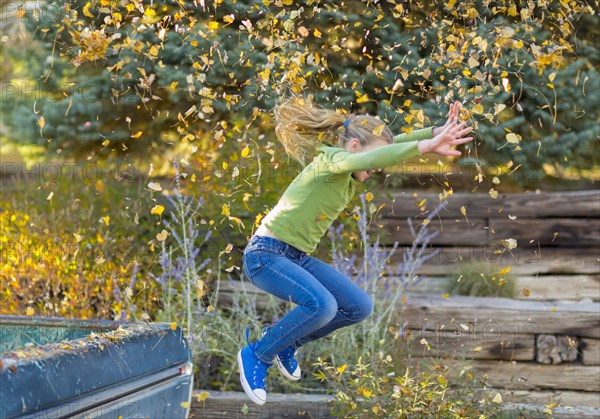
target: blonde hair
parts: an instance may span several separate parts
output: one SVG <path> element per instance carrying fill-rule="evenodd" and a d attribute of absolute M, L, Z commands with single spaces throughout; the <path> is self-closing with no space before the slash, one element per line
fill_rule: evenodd
<path fill-rule="evenodd" d="M 284 100 L 276 105 L 274 109 L 276 124 L 275 131 L 287 154 L 298 162 L 304 167 L 308 158 L 312 155 L 316 146 L 321 142 L 328 142 L 343 147 L 353 138 L 358 139 L 361 145 L 365 146 L 377 141 L 383 141 L 387 143 L 392 143 L 393 139 L 392 133 L 385 123 L 376 117 L 368 115 L 349 115 L 347 126 L 343 127 L 347 117 L 338 112 L 315 105 L 310 98 L 293 97 Z"/>

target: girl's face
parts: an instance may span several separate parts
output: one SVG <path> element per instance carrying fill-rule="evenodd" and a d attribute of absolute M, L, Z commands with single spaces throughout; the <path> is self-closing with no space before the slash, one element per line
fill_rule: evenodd
<path fill-rule="evenodd" d="M 377 148 L 383 146 L 390 144 L 383 141 L 378 141 L 372 142 L 365 146 L 361 146 L 358 139 L 352 139 L 347 145 L 347 150 L 353 153 L 358 152 L 363 152 Z M 379 168 L 377 169 L 373 169 L 366 171 L 361 171 L 353 172 L 352 175 L 357 182 L 363 182 L 369 178 L 372 173 L 379 173 L 383 169 Z"/>

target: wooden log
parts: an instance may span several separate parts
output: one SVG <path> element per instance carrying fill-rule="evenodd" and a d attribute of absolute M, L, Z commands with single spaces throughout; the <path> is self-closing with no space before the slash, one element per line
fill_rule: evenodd
<path fill-rule="evenodd" d="M 510 266 L 512 274 L 521 275 L 552 274 L 600 274 L 600 247 L 580 248 L 524 248 L 518 247 L 509 251 L 501 245 L 492 245 L 487 247 L 478 247 L 456 246 L 451 247 L 433 246 L 425 249 L 424 255 L 429 255 L 434 252 L 438 252 L 423 264 L 419 272 L 426 275 L 433 275 L 442 276 L 456 270 L 458 264 L 462 262 L 486 262 L 494 265 L 498 271 L 503 268 Z M 405 249 L 400 249 L 390 259 L 390 266 L 396 266 L 403 262 L 402 255 Z M 358 251 L 356 256 L 361 257 Z"/>
<path fill-rule="evenodd" d="M 430 240 L 432 245 L 455 245 L 477 247 L 488 246 L 489 242 L 487 227 L 487 220 L 482 218 L 470 218 L 468 223 L 464 218 L 455 220 L 432 220 L 429 224 L 429 232 L 439 231 L 439 234 Z M 404 220 L 388 218 L 383 218 L 373 225 L 372 229 L 376 229 L 381 245 L 392 245 L 396 241 L 401 245 L 412 245 L 414 238 L 411 233 L 408 223 Z M 416 229 L 422 222 L 422 220 L 413 220 L 413 227 Z"/>
<path fill-rule="evenodd" d="M 600 365 L 600 340 L 596 339 L 581 338 L 580 343 L 580 351 L 582 355 L 582 363 L 585 365 Z"/>
<path fill-rule="evenodd" d="M 463 368 L 469 368 L 481 374 L 487 374 L 490 386 L 508 389 L 536 389 L 575 390 L 593 392 L 600 392 L 600 366 L 586 366 L 579 364 L 570 364 L 544 365 L 533 362 L 503 361 L 490 361 L 486 360 L 474 361 L 468 361 L 449 359 L 444 362 L 453 369 L 453 374 L 458 374 Z"/>
<path fill-rule="evenodd" d="M 547 275 L 533 276 L 527 275 L 514 278 L 516 294 L 513 298 L 523 300 L 535 301 L 542 300 L 546 301 L 551 300 L 577 300 L 588 299 L 597 301 L 600 300 L 600 275 Z M 431 276 L 427 276 L 416 284 L 409 282 L 406 289 L 407 292 L 416 293 L 436 293 L 443 294 L 447 292 L 448 286 L 452 279 L 448 277 Z M 529 290 L 529 296 L 524 295 L 523 290 Z M 396 277 L 389 277 L 392 281 Z"/>
<path fill-rule="evenodd" d="M 460 209 L 464 205 L 468 217 L 497 217 L 498 215 L 524 217 L 600 217 L 600 191 L 596 190 L 581 191 L 548 192 L 532 193 L 500 193 L 496 199 L 485 193 L 458 192 L 448 196 L 446 208 L 438 213 L 440 218 L 449 218 L 464 219 Z M 374 202 L 378 206 L 384 203 L 388 204 L 382 210 L 382 216 L 395 218 L 414 217 L 422 212 L 421 208 L 427 213 L 431 212 L 440 201 L 438 193 L 415 191 L 404 191 L 390 194 L 388 198 L 376 197 Z M 426 199 L 425 204 L 421 206 L 417 204 Z"/>
<path fill-rule="evenodd" d="M 536 336 L 536 362 L 544 364 L 557 364 L 565 362 L 571 362 L 577 360 L 579 342 L 577 337 L 563 336 L 541 334 Z"/>
<path fill-rule="evenodd" d="M 482 335 L 458 331 L 442 331 L 404 330 L 404 337 L 407 341 L 408 350 L 411 355 L 419 357 L 444 357 L 474 359 L 507 360 L 530 361 L 534 359 L 535 349 L 534 335 L 517 335 L 509 339 L 487 339 Z"/>
<path fill-rule="evenodd" d="M 594 300 L 600 300 L 600 275 L 550 275 L 530 276 L 528 275 L 515 278 L 515 282 L 517 290 L 528 289 L 530 295 L 526 296 L 521 292 L 514 297 L 518 299 L 529 300 L 580 300 L 586 298 Z"/>
<path fill-rule="evenodd" d="M 470 217 L 467 222 L 464 217 L 460 219 L 432 219 L 428 226 L 430 232 L 436 231 L 440 233 L 431 239 L 431 245 L 466 245 L 474 247 L 484 247 L 494 244 L 501 245 L 502 240 L 510 238 L 516 239 L 519 246 L 523 248 L 536 248 L 540 246 L 562 246 L 567 247 L 600 246 L 600 218 L 520 218 L 516 220 L 502 219 L 487 219 Z M 410 231 L 409 225 L 405 221 L 389 218 L 383 218 L 375 224 L 379 232 L 380 244 L 390 245 L 397 241 L 402 245 L 412 245 L 414 238 Z M 421 224 L 422 220 L 412 220 L 415 228 Z"/>
<path fill-rule="evenodd" d="M 500 392 L 503 402 L 509 403 L 523 403 L 534 404 L 540 406 L 544 406 L 553 403 L 563 406 L 585 406 L 600 409 L 600 393 L 583 391 L 555 390 L 517 390 L 489 389 L 475 389 L 476 394 L 487 395 L 488 397 Z"/>
<path fill-rule="evenodd" d="M 437 295 L 426 295 L 410 294 L 405 304 L 398 307 L 399 316 L 410 323 L 409 329 L 441 330 L 442 326 L 456 330 L 466 327 L 489 338 L 494 335 L 496 339 L 510 339 L 510 335 L 523 334 L 557 334 L 582 337 L 600 338 L 600 303 L 582 303 L 554 302 L 550 304 L 544 302 L 522 301 L 504 298 L 474 297 L 455 296 L 447 298 Z"/>
<path fill-rule="evenodd" d="M 261 406 L 252 402 L 244 392 L 220 391 L 207 391 L 208 397 L 200 401 L 198 396 L 206 391 L 197 389 L 192 396 L 192 402 L 190 410 L 190 418 L 199 419 L 204 419 L 241 417 L 258 419 L 281 418 L 295 418 L 299 419 L 314 418 L 321 419 L 335 417 L 330 414 L 328 403 L 334 397 L 323 394 L 287 394 L 269 393 L 267 403 Z M 247 409 L 246 413 L 241 412 Z"/>
<path fill-rule="evenodd" d="M 552 246 L 569 247 L 600 246 L 600 218 L 520 218 L 516 220 L 502 219 L 489 219 L 489 225 L 490 231 L 495 231 L 495 235 L 487 236 L 491 240 L 510 237 L 517 239 L 519 245 L 528 248 L 542 246 Z"/>

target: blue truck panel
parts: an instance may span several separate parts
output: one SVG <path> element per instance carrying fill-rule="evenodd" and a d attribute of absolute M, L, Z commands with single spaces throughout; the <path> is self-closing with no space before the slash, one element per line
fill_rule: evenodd
<path fill-rule="evenodd" d="M 6 350 L 0 354 L 0 419 L 25 418 L 70 418 L 74 417 L 97 418 L 187 418 L 193 383 L 193 367 L 191 363 L 191 352 L 180 328 L 171 329 L 167 323 L 141 323 L 14 316 L 0 316 L 0 347 Z M 67 338 L 57 342 L 50 339 L 58 336 Z M 27 339 L 34 340 L 31 345 Z"/>

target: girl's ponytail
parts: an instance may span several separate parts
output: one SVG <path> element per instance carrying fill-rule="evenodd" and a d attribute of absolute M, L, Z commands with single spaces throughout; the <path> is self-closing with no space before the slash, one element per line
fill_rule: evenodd
<path fill-rule="evenodd" d="M 285 100 L 275 106 L 274 110 L 276 125 L 275 131 L 287 154 L 304 166 L 317 145 L 322 141 L 328 141 L 332 143 L 337 143 L 337 136 L 336 131 L 343 126 L 346 117 L 334 111 L 316 106 L 308 99 L 294 97 Z"/>
<path fill-rule="evenodd" d="M 311 100 L 297 97 L 293 97 L 284 100 L 276 105 L 274 110 L 276 125 L 275 131 L 287 154 L 304 166 L 318 144 L 324 141 L 344 147 L 347 141 L 353 138 L 358 139 L 363 146 L 375 141 L 392 142 L 392 133 L 385 123 L 376 117 L 368 115 L 355 116 L 351 114 L 348 118 L 332 110 L 323 108 L 313 104 Z"/>

